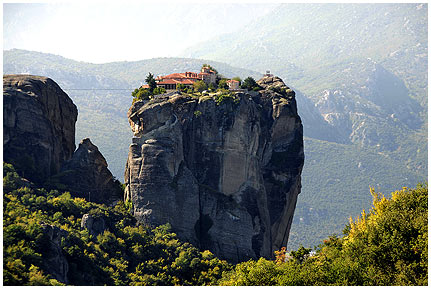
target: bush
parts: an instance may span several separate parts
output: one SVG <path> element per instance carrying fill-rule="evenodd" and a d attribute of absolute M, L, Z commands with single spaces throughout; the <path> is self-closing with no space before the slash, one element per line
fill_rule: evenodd
<path fill-rule="evenodd" d="M 251 77 L 247 77 L 243 82 L 241 86 L 242 89 L 253 90 L 253 91 L 257 91 L 262 89 L 262 87 L 257 84 L 255 80 Z"/>
<path fill-rule="evenodd" d="M 136 101 L 145 100 L 149 100 L 152 93 L 149 89 L 140 87 L 142 88 L 136 89 L 132 92 L 133 99 L 134 103 Z"/>
<path fill-rule="evenodd" d="M 199 92 L 201 93 L 208 88 L 207 87 L 207 86 L 205 82 L 201 80 L 197 81 L 193 83 L 194 90 L 195 92 Z"/>
<path fill-rule="evenodd" d="M 166 93 L 166 89 L 161 87 L 156 87 L 155 89 L 154 87 L 153 94 L 154 95 L 156 95 Z"/>
<path fill-rule="evenodd" d="M 187 92 L 189 89 L 186 85 L 182 84 L 176 84 L 176 89 L 179 91 L 183 92 Z"/>
<path fill-rule="evenodd" d="M 152 90 L 148 88 L 144 88 L 140 87 L 142 88 L 136 89 L 132 92 L 133 99 L 133 103 L 137 101 L 147 100 L 151 100 L 154 95 L 163 94 L 161 93 L 166 93 L 166 91 L 164 88 L 160 87 L 156 87 Z"/>
<path fill-rule="evenodd" d="M 218 84 L 218 88 L 222 90 L 226 90 L 230 88 L 228 87 L 227 83 L 227 79 L 221 79 Z"/>
<path fill-rule="evenodd" d="M 213 83 L 210 83 L 208 87 L 208 88 L 211 92 L 216 91 L 216 88 Z"/>
<path fill-rule="evenodd" d="M 227 90 L 222 90 L 220 94 L 214 96 L 215 101 L 217 106 L 227 102 L 233 102 L 234 104 L 238 104 L 240 100 L 239 97 L 232 93 Z"/>

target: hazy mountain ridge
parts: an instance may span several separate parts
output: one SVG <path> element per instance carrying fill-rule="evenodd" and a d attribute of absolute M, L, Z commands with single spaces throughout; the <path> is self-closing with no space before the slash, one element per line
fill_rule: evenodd
<path fill-rule="evenodd" d="M 129 61 L 115 62 L 100 64 L 95 64 L 68 59 L 61 56 L 46 53 L 16 49 L 3 51 L 4 56 L 3 73 L 8 74 L 14 72 L 22 74 L 30 74 L 36 71 L 57 80 L 66 90 L 72 88 L 97 88 L 134 89 L 138 86 L 143 84 L 146 76 L 150 72 L 157 76 L 174 72 L 194 71 L 198 71 L 206 60 L 182 58 L 156 58 L 137 61 Z M 248 76 L 260 77 L 261 73 L 248 69 L 235 68 L 227 64 L 208 60 L 208 64 L 218 68 L 227 77 L 231 77 L 238 76 L 244 78 Z"/>
<path fill-rule="evenodd" d="M 249 25 L 239 32 L 224 35 L 187 49 L 182 55 L 216 60 L 226 62 L 236 66 L 261 70 L 270 69 L 275 73 L 284 77 L 306 94 L 313 93 L 313 88 L 318 89 L 315 84 L 328 84 L 323 80 L 313 79 L 321 70 L 342 63 L 369 58 L 380 63 L 399 76 L 417 75 L 426 71 L 427 43 L 427 4 L 282 4 L 271 13 Z M 304 78 L 296 84 L 298 78 Z"/>
<path fill-rule="evenodd" d="M 214 39 L 187 49 L 182 55 L 216 60 L 226 62 L 239 67 L 248 67 L 261 70 L 269 68 L 278 74 L 293 80 L 298 79 L 298 74 L 306 78 L 301 81 L 301 85 L 294 84 L 307 94 L 311 92 L 300 87 L 316 83 L 307 81 L 314 76 L 311 72 L 346 60 L 371 58 L 375 61 L 382 62 L 389 68 L 394 68 L 389 59 L 405 62 L 406 58 L 410 60 L 415 59 L 413 71 L 411 64 L 398 67 L 393 71 L 398 75 L 418 73 L 416 64 L 426 65 L 423 61 L 427 56 L 427 4 L 282 4 L 271 13 L 259 19 L 238 32 L 220 36 Z M 289 69 L 292 63 L 297 69 Z"/>
<path fill-rule="evenodd" d="M 400 129 L 399 133 L 411 133 L 408 129 L 418 129 L 426 118 L 427 93 L 426 89 L 427 53 L 427 5 L 413 4 L 283 4 L 269 14 L 236 33 L 227 34 L 188 49 L 183 55 L 212 59 L 229 63 L 236 66 L 261 70 L 270 69 L 312 100 L 324 118 L 332 128 L 327 134 L 335 131 L 344 134 L 341 143 L 348 140 L 364 144 L 377 145 L 376 140 L 369 141 L 364 139 L 368 135 L 379 135 L 378 131 L 370 126 L 369 133 L 362 136 L 355 134 L 354 123 L 349 126 L 353 129 L 345 128 L 345 120 L 352 122 L 352 117 L 344 112 L 352 111 L 373 116 L 383 123 L 386 118 L 398 119 L 409 127 Z M 331 114 L 342 114 L 340 126 Z M 322 101 L 329 92 L 332 96 L 330 102 Z M 340 138 L 334 135 L 333 142 Z M 350 103 L 346 103 L 346 99 L 350 99 Z"/>

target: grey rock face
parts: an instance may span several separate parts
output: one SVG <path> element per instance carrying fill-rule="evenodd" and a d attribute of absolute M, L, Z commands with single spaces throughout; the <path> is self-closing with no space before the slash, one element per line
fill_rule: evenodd
<path fill-rule="evenodd" d="M 46 247 L 44 251 L 43 258 L 44 259 L 43 266 L 47 273 L 51 275 L 56 279 L 61 282 L 67 284 L 68 282 L 67 274 L 69 269 L 69 265 L 67 260 L 61 249 L 61 239 L 67 237 L 67 232 L 57 227 L 52 225 L 42 224 L 43 231 L 47 240 Z"/>
<path fill-rule="evenodd" d="M 95 145 L 88 139 L 83 139 L 75 153 L 75 127 L 78 111 L 72 101 L 53 80 L 45 77 L 25 75 L 5 75 L 3 79 L 4 113 L 3 133 L 4 161 L 12 163 L 20 174 L 29 180 L 37 184 L 45 184 L 49 187 L 71 191 L 76 196 L 83 197 L 94 202 L 110 204 L 120 199 L 122 192 L 118 185 L 114 183 L 113 177 L 107 166 L 106 160 Z"/>
<path fill-rule="evenodd" d="M 44 181 L 51 175 L 59 172 L 62 163 L 71 157 L 75 149 L 75 123 L 77 119 L 77 109 L 70 98 L 54 81 L 45 77 L 25 75 L 4 75 L 3 80 L 3 139 L 4 161 L 11 163 L 27 178 L 33 182 L 40 183 Z"/>
<path fill-rule="evenodd" d="M 113 174 L 109 171 L 107 162 L 96 146 L 92 143 L 90 139 L 86 138 L 81 141 L 78 148 L 73 155 L 71 159 L 65 162 L 62 167 L 60 173 L 51 177 L 51 182 L 63 185 L 76 196 L 83 197 L 90 201 L 100 203 L 110 204 L 121 199 L 122 192 L 118 185 L 114 184 Z"/>
<path fill-rule="evenodd" d="M 95 237 L 100 234 L 103 234 L 106 228 L 104 219 L 100 217 L 95 217 L 91 215 L 87 214 L 84 214 L 81 221 L 81 229 L 86 229 L 89 231 L 90 235 L 92 235 Z"/>
<path fill-rule="evenodd" d="M 136 102 L 130 109 L 128 115 L 131 128 L 135 135 L 131 144 L 125 173 L 125 199 L 133 202 L 135 216 L 141 221 L 153 225 L 169 223 L 181 239 L 188 241 L 203 249 L 209 249 L 218 256 L 233 262 L 238 262 L 261 256 L 271 258 L 274 251 L 286 246 L 297 198 L 301 185 L 301 174 L 304 158 L 301 120 L 297 113 L 295 94 L 278 77 L 265 77 L 258 82 L 264 89 L 259 92 L 237 93 L 235 99 L 229 98 L 218 104 L 212 97 L 193 98 L 179 94 L 169 97 L 161 96 L 150 102 Z"/>

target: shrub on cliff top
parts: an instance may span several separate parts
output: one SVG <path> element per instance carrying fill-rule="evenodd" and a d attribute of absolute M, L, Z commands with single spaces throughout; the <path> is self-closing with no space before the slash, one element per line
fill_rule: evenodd
<path fill-rule="evenodd" d="M 257 91 L 258 90 L 262 89 L 262 87 L 260 87 L 252 77 L 247 77 L 243 82 L 241 86 L 242 89 L 253 90 Z"/>
<path fill-rule="evenodd" d="M 238 96 L 228 90 L 222 89 L 220 89 L 220 93 L 213 96 L 217 106 L 230 101 L 234 103 L 234 104 L 238 104 L 240 100 Z"/>
<path fill-rule="evenodd" d="M 201 80 L 194 82 L 193 85 L 194 91 L 202 93 L 203 91 L 207 89 L 207 86 L 205 82 Z"/>

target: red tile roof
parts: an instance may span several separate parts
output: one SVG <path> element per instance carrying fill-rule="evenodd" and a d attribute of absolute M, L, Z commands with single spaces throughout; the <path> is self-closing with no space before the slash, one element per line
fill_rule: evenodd
<path fill-rule="evenodd" d="M 197 79 L 199 74 L 191 72 L 186 72 L 184 73 L 175 73 L 164 76 L 158 76 L 156 79 L 192 79 Z"/>
<path fill-rule="evenodd" d="M 174 73 L 164 76 L 159 76 L 156 78 L 157 82 L 158 85 L 173 84 L 183 84 L 190 85 L 200 79 L 200 78 L 197 73 L 191 72 L 187 72 L 183 73 Z"/>
<path fill-rule="evenodd" d="M 160 85 L 169 84 L 192 84 L 197 80 L 189 79 L 163 79 L 163 81 L 160 81 L 156 84 Z"/>
<path fill-rule="evenodd" d="M 178 84 L 176 83 L 184 84 L 188 84 L 188 85 L 192 84 L 198 80 L 203 79 L 203 76 L 212 74 L 210 73 L 202 72 L 198 73 L 192 72 L 185 72 L 183 73 L 174 73 L 164 76 L 160 76 L 156 77 L 156 80 L 158 85 L 171 84 Z M 210 72 L 214 72 L 212 71 L 210 70 Z"/>

